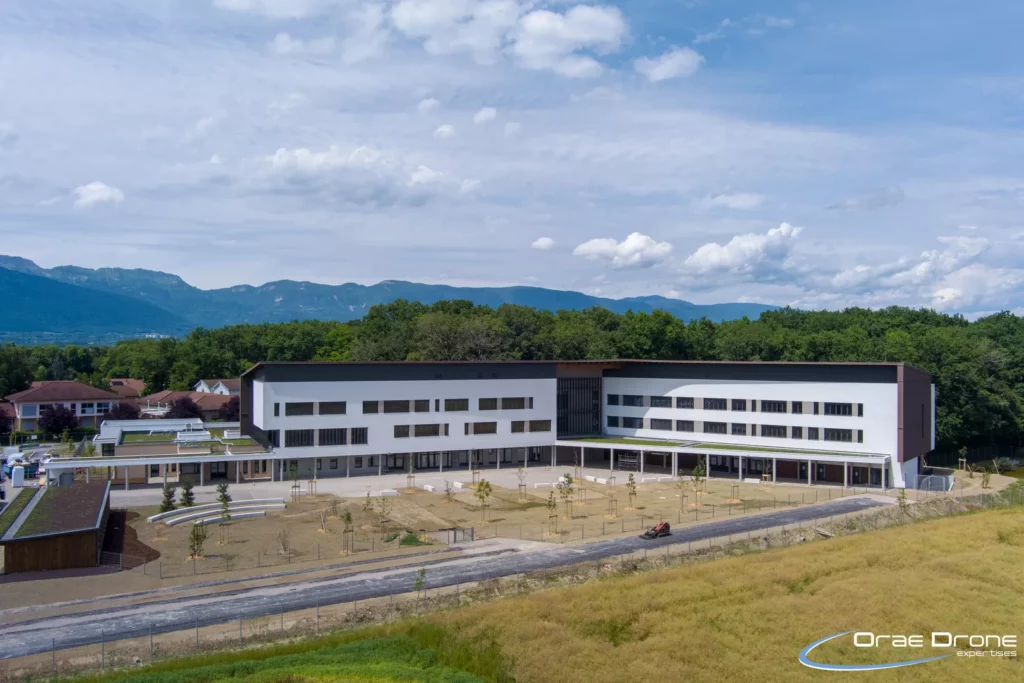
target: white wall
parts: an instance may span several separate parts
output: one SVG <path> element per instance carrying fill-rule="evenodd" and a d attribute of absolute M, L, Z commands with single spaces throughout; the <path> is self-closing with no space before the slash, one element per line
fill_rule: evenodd
<path fill-rule="evenodd" d="M 669 439 L 680 439 L 744 445 L 845 451 L 897 455 L 897 384 L 806 383 L 790 382 L 753 382 L 616 378 L 605 378 L 603 387 L 605 424 L 609 415 L 674 420 L 685 420 L 747 424 L 766 425 L 803 426 L 805 439 L 760 437 L 740 436 L 653 430 L 604 428 L 608 435 Z M 854 403 L 854 416 L 818 416 L 808 409 L 802 414 L 760 412 L 760 400 Z M 657 396 L 677 397 L 695 397 L 695 409 L 607 406 L 607 394 Z M 852 429 L 853 443 L 806 440 L 807 427 Z M 726 398 L 737 398 L 748 399 L 747 412 L 702 410 L 702 398 Z M 864 417 L 856 417 L 857 403 L 864 403 Z M 856 443 L 856 430 L 864 430 L 864 443 Z M 758 400 L 758 412 L 750 412 L 750 400 Z"/>
<path fill-rule="evenodd" d="M 264 430 L 281 430 L 279 454 L 296 458 L 328 458 L 340 455 L 364 455 L 553 445 L 556 437 L 556 379 L 490 380 L 342 382 L 254 382 L 253 398 L 254 424 Z M 368 428 L 368 445 L 358 445 L 285 448 L 285 430 L 336 428 Z M 429 399 L 430 413 L 362 414 L 362 401 L 412 400 Z M 285 402 L 347 401 L 346 415 L 285 416 Z M 394 425 L 441 424 L 449 423 L 449 436 L 394 438 Z M 551 420 L 551 432 L 511 433 L 511 421 Z M 464 435 L 465 422 L 497 422 L 498 433 L 491 435 Z M 533 397 L 533 410 L 500 410 L 500 398 Z M 444 412 L 445 398 L 469 400 L 469 412 Z M 499 411 L 478 411 L 478 398 L 499 398 Z M 273 417 L 273 404 L 280 403 L 280 416 Z M 435 412 L 435 399 L 440 399 L 441 412 Z"/>

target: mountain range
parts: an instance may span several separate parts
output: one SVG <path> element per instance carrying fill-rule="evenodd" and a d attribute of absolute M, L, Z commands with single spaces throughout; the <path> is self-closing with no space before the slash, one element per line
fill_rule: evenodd
<path fill-rule="evenodd" d="M 62 266 L 46 269 L 29 260 L 14 256 L 0 256 L 0 340 L 24 343 L 102 343 L 145 335 L 178 336 L 195 327 L 217 327 L 241 323 L 285 322 L 293 320 L 314 319 L 346 321 L 361 318 L 374 305 L 404 299 L 429 304 L 442 300 L 461 299 L 494 307 L 509 303 L 550 310 L 602 307 L 618 313 L 663 310 L 686 321 L 703 317 L 716 321 L 756 316 L 774 306 L 750 303 L 728 303 L 704 305 L 658 296 L 615 299 L 596 297 L 577 292 L 531 287 L 459 287 L 390 280 L 367 286 L 353 283 L 330 285 L 288 280 L 270 282 L 260 286 L 241 285 L 207 291 L 193 286 L 176 275 L 153 270 Z"/>

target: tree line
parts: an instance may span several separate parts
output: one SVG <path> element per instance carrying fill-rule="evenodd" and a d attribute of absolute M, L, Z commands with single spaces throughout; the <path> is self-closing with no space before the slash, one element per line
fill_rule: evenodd
<path fill-rule="evenodd" d="M 1024 319 L 1004 312 L 971 322 L 961 316 L 900 307 L 813 312 L 784 309 L 763 313 L 758 320 L 744 319 L 719 323 L 703 319 L 685 323 L 665 312 L 617 314 L 601 308 L 552 312 L 514 305 L 493 308 L 455 300 L 426 305 L 405 300 L 372 307 L 363 319 L 351 322 L 301 321 L 279 324 L 236 325 L 217 329 L 196 329 L 181 339 L 131 339 L 108 346 L 0 346 L 0 397 L 26 388 L 32 380 L 74 379 L 105 388 L 107 377 L 132 377 L 146 381 L 148 391 L 189 389 L 201 378 L 235 377 L 258 361 L 571 360 L 607 358 L 835 362 L 870 361 L 905 362 L 932 373 L 938 390 L 937 435 L 941 447 L 1020 444 L 1024 423 Z"/>

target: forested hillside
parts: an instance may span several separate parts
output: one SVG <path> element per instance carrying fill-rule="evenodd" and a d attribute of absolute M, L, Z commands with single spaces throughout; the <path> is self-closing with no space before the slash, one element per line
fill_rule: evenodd
<path fill-rule="evenodd" d="M 840 312 L 770 311 L 754 321 L 744 319 L 716 324 L 706 320 L 684 323 L 664 312 L 616 314 L 601 308 L 553 313 L 510 304 L 494 309 L 461 301 L 444 301 L 429 306 L 400 301 L 373 307 L 362 320 L 345 323 L 308 321 L 193 330 L 185 339 L 126 340 L 109 347 L 0 346 L 0 396 L 23 389 L 33 379 L 77 378 L 100 386 L 104 377 L 135 377 L 147 382 L 149 391 L 187 388 L 200 378 L 237 377 L 245 368 L 261 360 L 462 360 L 485 359 L 563 360 L 607 358 L 796 361 L 903 361 L 933 373 L 938 391 L 938 434 L 941 446 L 1003 444 L 1019 444 L 1024 424 L 1024 319 L 1004 312 L 974 322 L 930 311 L 893 308 L 877 311 L 850 309 Z"/>

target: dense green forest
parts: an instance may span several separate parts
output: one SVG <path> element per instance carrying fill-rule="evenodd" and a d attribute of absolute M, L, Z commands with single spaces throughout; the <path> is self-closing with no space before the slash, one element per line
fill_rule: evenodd
<path fill-rule="evenodd" d="M 962 317 L 897 307 L 880 310 L 850 309 L 839 312 L 769 311 L 755 321 L 745 319 L 717 324 L 704 319 L 686 324 L 665 312 L 617 314 L 600 308 L 552 313 L 510 304 L 495 309 L 462 301 L 447 301 L 429 305 L 401 301 L 373 307 L 361 321 L 346 323 L 308 321 L 279 324 L 238 325 L 217 329 L 196 329 L 183 339 L 143 339 L 120 342 L 108 347 L 0 346 L 0 397 L 25 388 L 33 379 L 78 379 L 101 387 L 107 377 L 134 377 L 146 381 L 149 391 L 190 388 L 199 378 L 235 377 L 257 361 L 358 360 L 469 360 L 487 359 L 560 360 L 611 358 L 788 361 L 904 361 L 934 374 L 938 395 L 938 435 L 941 447 L 1019 444 L 1024 426 L 1024 319 L 1005 312 L 970 322 Z"/>

